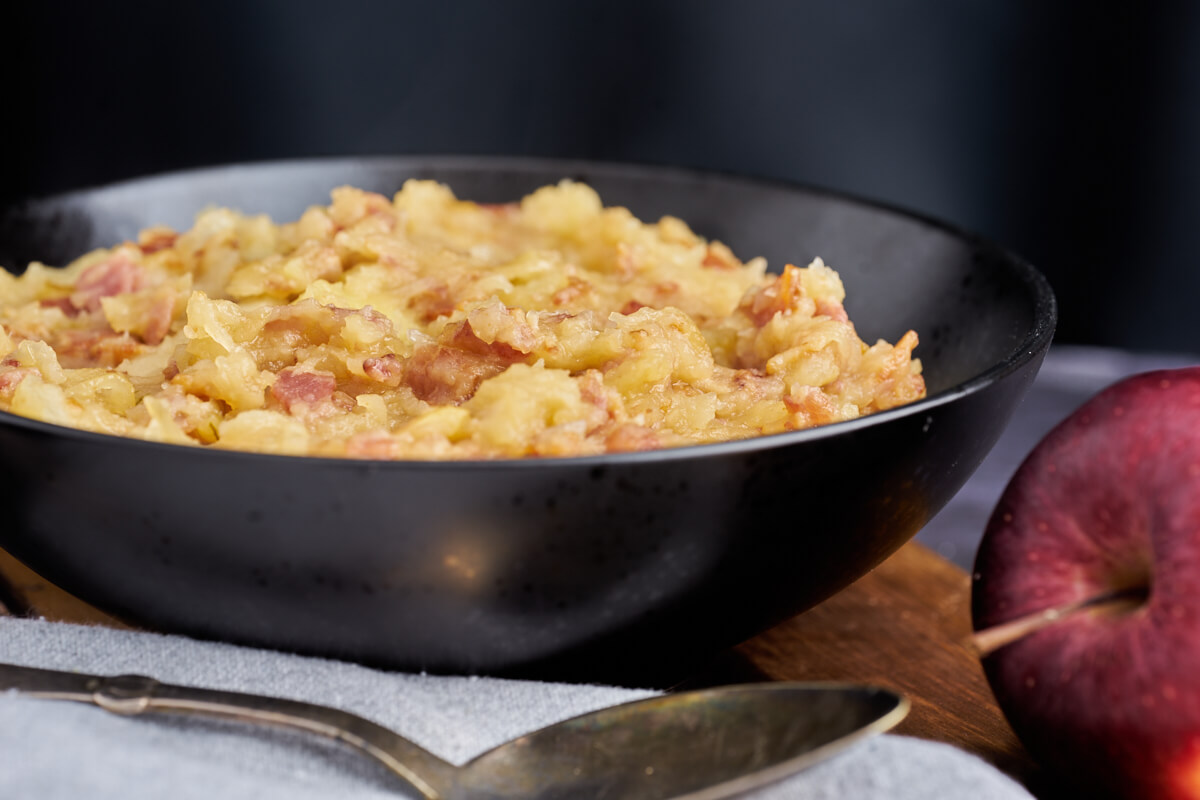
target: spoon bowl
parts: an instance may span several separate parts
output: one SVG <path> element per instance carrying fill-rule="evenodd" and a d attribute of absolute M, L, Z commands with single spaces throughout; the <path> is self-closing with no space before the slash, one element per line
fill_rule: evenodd
<path fill-rule="evenodd" d="M 430 800 L 563 800 L 582 797 L 619 797 L 625 800 L 714 800 L 738 794 L 785 777 L 838 753 L 857 741 L 890 729 L 908 714 L 909 700 L 882 688 L 838 684 L 778 683 L 732 686 L 653 697 L 599 710 L 566 720 L 506 742 L 457 767 L 388 729 L 345 711 L 297 701 L 248 694 L 170 685 L 142 676 L 107 677 L 0 664 L 0 690 L 15 690 L 35 697 L 91 703 L 117 714 L 134 715 L 152 711 L 204 715 L 299 729 L 338 740 L 375 759 Z"/>
<path fill-rule="evenodd" d="M 628 800 L 659 798 L 718 798 L 737 794 L 784 777 L 819 762 L 859 740 L 892 727 L 907 713 L 909 701 L 891 692 L 873 687 L 843 685 L 785 683 L 731 686 L 659 697 L 608 708 L 558 723 L 502 745 L 468 762 L 459 772 L 459 784 L 470 798 L 546 798 L 619 797 Z"/>

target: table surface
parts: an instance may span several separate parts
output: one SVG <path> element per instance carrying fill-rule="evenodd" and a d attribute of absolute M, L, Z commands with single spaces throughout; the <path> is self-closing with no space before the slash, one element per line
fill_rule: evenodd
<path fill-rule="evenodd" d="M 963 570 L 916 542 L 906 545 L 880 567 L 828 601 L 718 656 L 686 683 L 696 685 L 771 680 L 827 680 L 872 683 L 900 691 L 912 700 L 912 711 L 896 732 L 950 743 L 977 754 L 1025 783 L 1036 782 L 1037 772 L 993 700 L 977 657 L 970 648 L 969 577 Z M 0 607 L 0 613 L 34 614 L 52 620 L 121 626 L 120 622 L 50 584 L 0 550 L 0 588 L 9 608 Z"/>

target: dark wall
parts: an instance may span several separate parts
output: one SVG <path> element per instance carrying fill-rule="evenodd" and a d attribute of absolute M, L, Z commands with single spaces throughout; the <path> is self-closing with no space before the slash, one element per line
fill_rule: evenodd
<path fill-rule="evenodd" d="M 0 22 L 8 69 L 0 197 L 10 199 L 187 166 L 234 161 L 332 154 L 439 153 L 516 153 L 679 164 L 779 177 L 840 189 L 939 216 L 1000 241 L 1029 258 L 1050 277 L 1061 302 L 1060 341 L 1200 352 L 1200 270 L 1191 265 L 1200 245 L 1195 219 L 1200 211 L 1200 4 L 1162 2 L 1103 14 L 1101 5 L 1026 0 L 954 0 L 842 2 L 487 2 L 420 3 L 208 0 L 205 4 L 23 4 Z"/>

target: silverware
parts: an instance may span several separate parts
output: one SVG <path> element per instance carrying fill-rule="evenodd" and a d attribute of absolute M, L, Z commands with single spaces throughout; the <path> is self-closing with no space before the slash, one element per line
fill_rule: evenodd
<path fill-rule="evenodd" d="M 713 800 L 734 795 L 782 778 L 834 755 L 853 743 L 891 728 L 909 712 L 908 699 L 881 688 L 835 684 L 774 683 L 733 686 L 660 696 L 611 707 L 566 720 L 502 744 L 461 766 L 450 764 L 386 728 L 345 711 L 292 700 L 172 685 L 137 675 L 107 677 L 0 664 L 0 690 L 9 689 L 40 698 L 92 703 L 118 715 L 135 715 L 152 711 L 203 715 L 299 729 L 338 740 L 379 761 L 430 800 L 480 800 L 609 797 L 630 800 L 677 798 Z"/>

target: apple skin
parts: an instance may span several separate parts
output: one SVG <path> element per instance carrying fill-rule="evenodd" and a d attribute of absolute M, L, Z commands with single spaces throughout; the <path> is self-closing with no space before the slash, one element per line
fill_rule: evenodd
<path fill-rule="evenodd" d="M 984 669 L 1002 710 L 1031 754 L 1057 778 L 1091 790 L 1087 795 L 1138 798 L 1200 798 L 1200 366 L 1141 374 L 1118 383 L 1095 396 L 1046 436 L 1017 471 L 992 515 L 978 553 L 972 589 L 974 628 L 979 631 L 1035 613 L 1121 590 L 1145 593 L 1134 609 L 1118 613 L 1087 608 L 985 655 Z"/>

